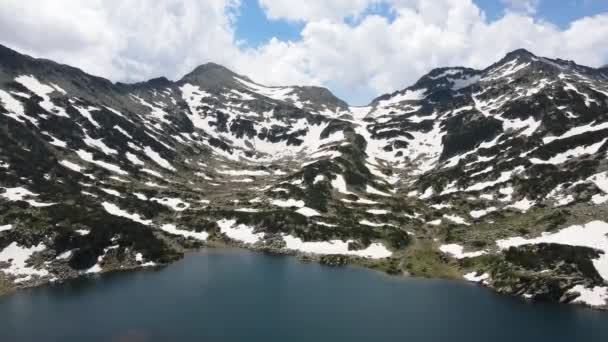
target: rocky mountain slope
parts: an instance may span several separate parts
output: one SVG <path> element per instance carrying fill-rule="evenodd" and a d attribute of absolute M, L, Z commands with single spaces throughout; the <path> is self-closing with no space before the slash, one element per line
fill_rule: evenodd
<path fill-rule="evenodd" d="M 179 259 L 185 250 L 208 245 L 236 245 L 278 253 L 296 253 L 330 265 L 354 263 L 396 274 L 465 279 L 532 300 L 550 300 L 606 307 L 608 272 L 608 161 L 608 72 L 565 61 L 537 57 L 524 50 L 516 50 L 484 70 L 449 68 L 434 69 L 411 87 L 379 97 L 366 107 L 351 107 L 322 87 L 267 87 L 216 64 L 203 64 L 176 82 L 161 77 L 137 84 L 113 83 L 71 67 L 29 57 L 0 46 L 0 289 L 6 290 L 58 281 L 86 274 L 159 265 Z"/>

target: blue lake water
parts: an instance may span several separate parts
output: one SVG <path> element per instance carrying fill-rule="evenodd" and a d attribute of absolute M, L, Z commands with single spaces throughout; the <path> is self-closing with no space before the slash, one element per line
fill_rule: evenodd
<path fill-rule="evenodd" d="M 240 250 L 212 250 L 187 255 L 184 259 L 161 270 L 111 274 L 92 279 L 82 279 L 55 286 L 24 290 L 9 296 L 0 297 L 0 341 L 283 341 L 448 341 L 452 342 L 493 341 L 552 341 L 608 341 L 608 313 L 565 305 L 543 304 L 528 304 L 466 283 L 393 277 L 360 268 L 330 268 L 315 264 L 304 264 L 291 257 L 273 257 Z"/>

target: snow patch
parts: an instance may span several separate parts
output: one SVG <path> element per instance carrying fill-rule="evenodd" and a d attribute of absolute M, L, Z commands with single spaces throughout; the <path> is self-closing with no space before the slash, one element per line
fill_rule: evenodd
<path fill-rule="evenodd" d="M 206 241 L 209 235 L 207 232 L 197 232 L 178 229 L 174 224 L 165 224 L 161 226 L 161 230 L 162 230 L 170 234 L 177 235 L 179 235 L 187 238 L 191 238 L 202 241 Z"/>
<path fill-rule="evenodd" d="M 249 244 L 254 244 L 259 241 L 263 239 L 265 233 L 254 233 L 254 228 L 243 224 L 236 225 L 236 220 L 231 220 L 223 219 L 217 222 L 217 223 L 220 228 L 221 233 L 223 233 L 231 239 L 234 240 Z"/>
<path fill-rule="evenodd" d="M 103 202 L 102 205 L 105 210 L 110 214 L 116 216 L 123 217 L 142 224 L 145 225 L 151 225 L 153 221 L 149 220 L 145 220 L 138 214 L 133 214 L 126 211 L 120 208 L 116 205 L 112 203 L 107 202 Z"/>
<path fill-rule="evenodd" d="M 551 243 L 575 246 L 589 247 L 600 250 L 604 252 L 601 256 L 592 261 L 599 274 L 606 280 L 608 280 L 608 223 L 601 221 L 593 221 L 583 225 L 574 225 L 553 233 L 544 232 L 540 237 L 528 239 L 521 237 L 514 237 L 495 241 L 499 248 L 504 249 L 526 245 L 545 243 Z"/>
<path fill-rule="evenodd" d="M 349 250 L 348 246 L 351 240 L 346 241 L 336 240 L 313 242 L 303 242 L 300 238 L 289 235 L 283 235 L 283 239 L 286 244 L 286 249 L 298 251 L 306 253 L 325 255 L 337 254 L 346 255 L 350 255 L 374 259 L 383 259 L 391 256 L 392 252 L 386 248 L 382 243 L 373 243 L 365 249 L 359 250 Z"/>
<path fill-rule="evenodd" d="M 464 247 L 460 245 L 456 244 L 447 244 L 439 246 L 439 250 L 444 253 L 448 254 L 457 259 L 474 258 L 488 253 L 486 251 L 464 252 Z"/>

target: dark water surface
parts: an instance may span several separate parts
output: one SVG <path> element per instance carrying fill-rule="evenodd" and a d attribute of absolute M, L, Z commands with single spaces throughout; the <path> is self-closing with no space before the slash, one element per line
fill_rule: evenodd
<path fill-rule="evenodd" d="M 187 255 L 185 259 L 159 271 L 145 271 L 108 275 L 95 279 L 76 280 L 62 285 L 19 291 L 13 295 L 0 297 L 0 341 L 285 341 L 504 341 L 514 342 L 532 341 L 608 341 L 608 313 L 563 305 L 529 304 L 467 284 L 447 281 L 397 278 L 362 269 L 352 268 L 333 269 L 315 264 L 302 264 L 293 258 L 266 256 L 245 251 L 214 250 Z"/>

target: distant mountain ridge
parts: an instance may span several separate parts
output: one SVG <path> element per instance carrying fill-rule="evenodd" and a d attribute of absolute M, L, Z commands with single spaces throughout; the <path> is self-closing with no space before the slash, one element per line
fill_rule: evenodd
<path fill-rule="evenodd" d="M 395 274 L 466 279 L 524 299 L 581 303 L 605 309 L 608 295 L 608 222 L 608 76 L 604 69 L 585 67 L 569 61 L 539 57 L 525 50 L 515 50 L 484 70 L 459 67 L 433 69 L 410 87 L 377 97 L 366 107 L 351 107 L 323 87 L 265 86 L 213 62 L 201 65 L 176 82 L 163 77 L 132 84 L 114 83 L 66 65 L 22 55 L 5 47 L 0 49 L 0 292 L 101 272 L 162 265 L 180 258 L 184 251 L 208 245 L 236 245 L 274 253 L 299 254 L 328 265 L 357 264 Z"/>

